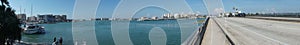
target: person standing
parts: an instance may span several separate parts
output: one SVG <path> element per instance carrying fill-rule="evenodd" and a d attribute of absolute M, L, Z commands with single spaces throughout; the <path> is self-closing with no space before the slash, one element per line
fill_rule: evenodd
<path fill-rule="evenodd" d="M 56 38 L 55 36 L 52 44 L 52 45 L 56 45 L 57 43 Z"/>
<path fill-rule="evenodd" d="M 59 40 L 59 45 L 62 45 L 63 40 L 61 36 Z"/>
<path fill-rule="evenodd" d="M 53 42 L 56 42 L 56 38 L 55 36 Z"/>

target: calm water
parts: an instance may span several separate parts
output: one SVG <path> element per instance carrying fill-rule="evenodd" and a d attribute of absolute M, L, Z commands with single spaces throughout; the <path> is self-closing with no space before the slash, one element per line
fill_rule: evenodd
<path fill-rule="evenodd" d="M 197 27 L 198 25 L 202 25 L 200 23 L 196 23 L 200 20 L 205 20 L 202 18 L 199 19 L 195 20 L 188 19 L 190 20 L 185 20 L 182 22 L 194 23 L 192 24 L 197 26 L 195 26 L 180 26 L 177 21 L 178 20 L 171 20 L 153 21 L 141 21 L 143 22 L 136 21 L 132 21 L 130 22 L 129 31 L 130 37 L 133 44 L 138 45 L 150 45 L 151 43 L 148 37 L 150 30 L 154 27 L 158 27 L 163 28 L 167 36 L 167 44 L 170 45 L 180 45 L 181 43 L 181 34 L 179 26 L 180 27 L 193 27 L 190 29 L 183 29 L 186 30 L 197 30 Z M 54 37 L 60 38 L 58 37 L 63 37 L 63 44 L 68 45 L 73 45 L 72 30 L 72 23 L 68 22 L 64 22 L 66 23 L 47 24 L 40 24 L 45 27 L 46 32 L 45 34 L 27 35 L 22 34 L 22 41 L 36 43 L 46 43 L 50 44 L 53 40 Z M 96 37 L 97 37 L 98 44 L 103 45 L 114 45 L 114 42 L 112 37 L 111 28 L 111 21 L 96 21 L 95 24 Z M 82 27 L 77 27 L 80 28 Z"/>

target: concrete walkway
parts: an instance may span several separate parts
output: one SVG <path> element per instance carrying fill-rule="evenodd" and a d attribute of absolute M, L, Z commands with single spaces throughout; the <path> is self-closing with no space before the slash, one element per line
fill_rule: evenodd
<path fill-rule="evenodd" d="M 214 20 L 210 19 L 208 24 L 207 27 L 206 31 L 203 38 L 201 45 L 230 45 L 230 43 L 227 39 L 221 28 L 220 28 Z"/>

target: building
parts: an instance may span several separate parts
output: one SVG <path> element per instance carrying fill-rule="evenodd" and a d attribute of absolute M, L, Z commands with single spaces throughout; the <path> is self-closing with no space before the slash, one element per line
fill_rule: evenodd
<path fill-rule="evenodd" d="M 67 16 L 65 15 L 61 15 L 63 21 L 66 22 L 67 20 Z"/>
<path fill-rule="evenodd" d="M 30 16 L 32 17 L 27 17 L 27 21 L 30 22 L 37 22 L 38 20 L 36 16 Z"/>
<path fill-rule="evenodd" d="M 52 14 L 48 14 L 42 15 L 38 14 L 38 22 L 41 23 L 54 23 L 55 22 L 55 18 Z"/>
<path fill-rule="evenodd" d="M 96 20 L 109 20 L 109 18 L 96 18 Z"/>
<path fill-rule="evenodd" d="M 178 19 L 182 17 L 180 14 L 174 14 L 174 18 Z"/>
<path fill-rule="evenodd" d="M 55 21 L 56 22 L 62 22 L 62 19 L 60 15 L 54 15 Z"/>
<path fill-rule="evenodd" d="M 25 22 L 26 20 L 26 14 L 17 14 L 17 18 L 21 21 L 19 22 Z"/>
<path fill-rule="evenodd" d="M 174 16 L 168 13 L 169 14 L 165 14 L 161 17 L 163 17 L 163 19 L 174 19 Z"/>
<path fill-rule="evenodd" d="M 155 16 L 150 19 L 154 20 L 158 20 L 158 17 Z"/>
<path fill-rule="evenodd" d="M 67 20 L 67 16 L 65 15 L 56 15 L 50 14 L 47 14 L 43 15 L 38 15 L 38 20 L 37 18 L 38 22 L 43 23 L 48 23 L 61 22 L 66 22 Z"/>
<path fill-rule="evenodd" d="M 140 21 L 149 20 L 149 18 L 147 17 L 141 17 L 137 20 Z"/>
<path fill-rule="evenodd" d="M 67 20 L 66 15 L 54 15 L 55 19 L 55 22 L 66 22 Z"/>

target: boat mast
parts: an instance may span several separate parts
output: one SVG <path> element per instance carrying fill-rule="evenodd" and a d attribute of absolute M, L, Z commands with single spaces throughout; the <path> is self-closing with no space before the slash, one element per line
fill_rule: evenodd
<path fill-rule="evenodd" d="M 20 6 L 19 14 L 20 13 L 21 15 L 22 11 L 22 6 Z"/>
<path fill-rule="evenodd" d="M 31 16 L 33 16 L 33 12 L 32 14 L 33 10 L 33 5 L 31 3 Z"/>

